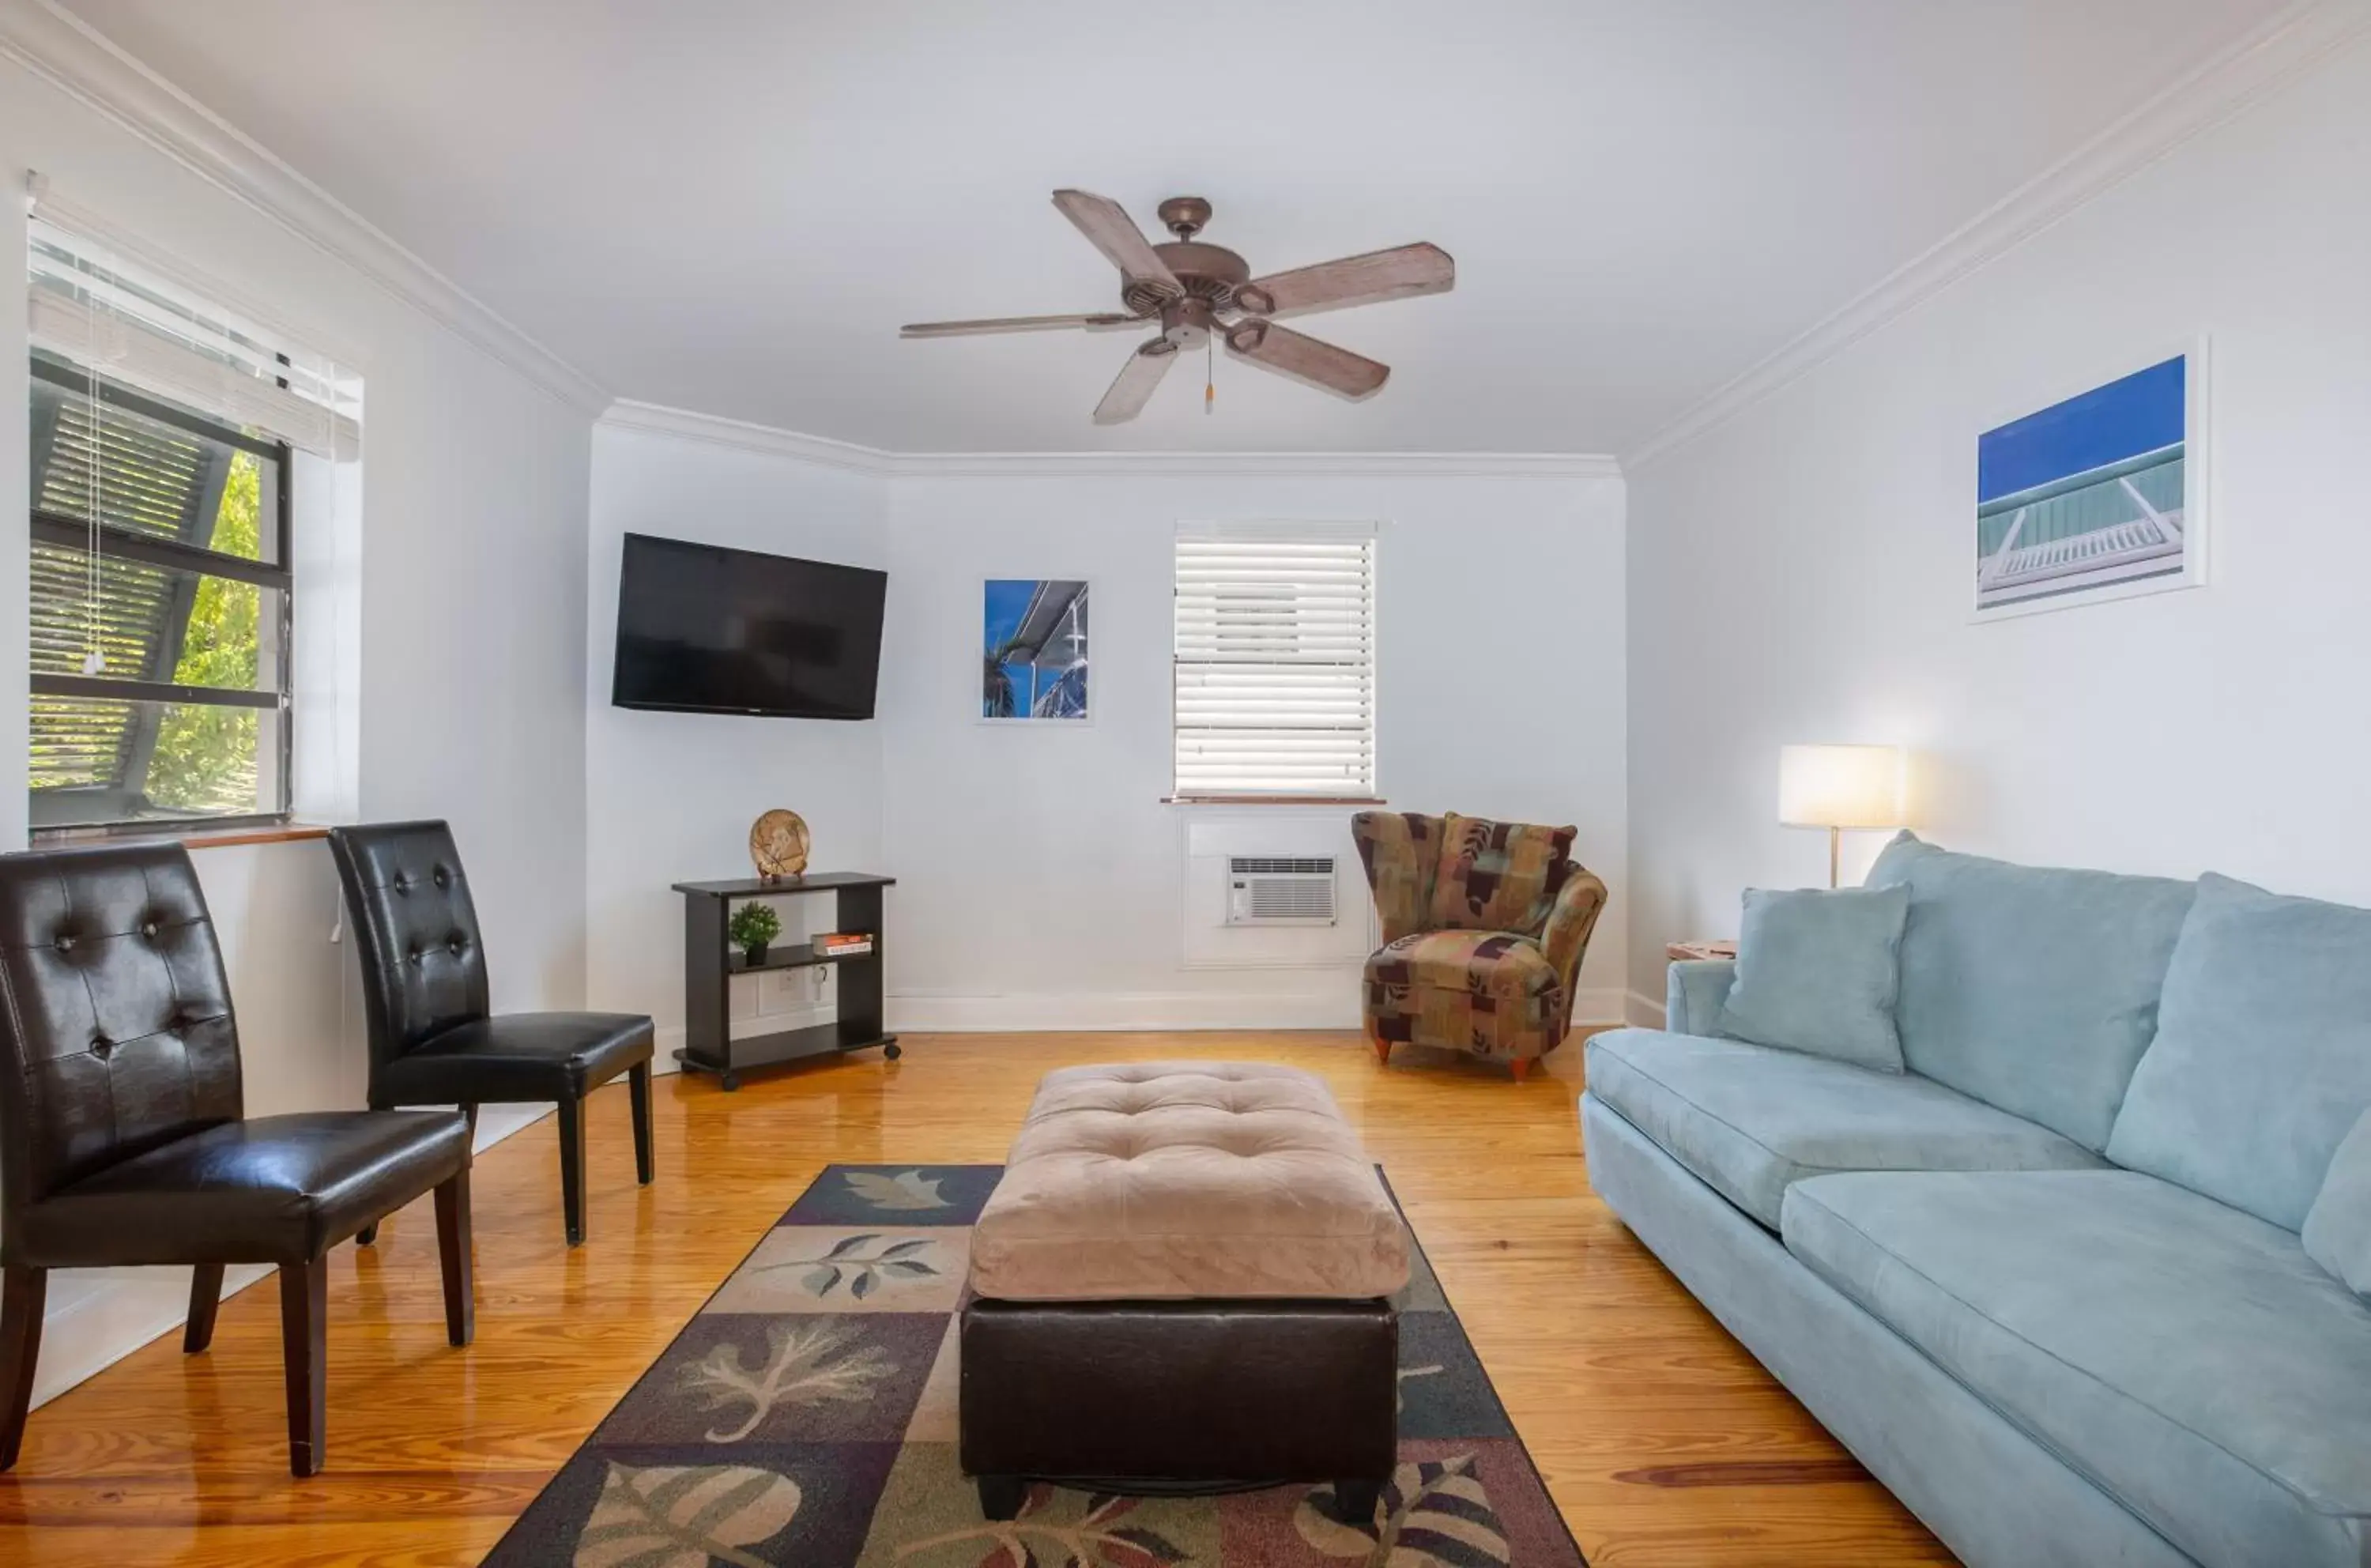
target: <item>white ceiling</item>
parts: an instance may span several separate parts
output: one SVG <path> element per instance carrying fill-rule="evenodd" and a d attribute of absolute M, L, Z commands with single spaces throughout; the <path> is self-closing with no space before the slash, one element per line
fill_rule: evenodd
<path fill-rule="evenodd" d="M 2277 0 L 1384 0 L 1120 6 L 1108 0 L 65 0 L 68 7 L 618 395 L 899 451 L 1307 450 L 1623 452 L 2280 9 Z M 1181 366 L 1134 425 L 1097 430 L 1088 418 L 1130 341 L 1098 332 L 901 342 L 901 320 L 1115 308 L 1117 276 L 1047 202 L 1066 184 L 1113 195 L 1150 227 L 1160 198 L 1195 192 L 1217 205 L 1209 237 L 1266 271 L 1422 238 L 1457 257 L 1457 291 L 1296 323 L 1395 367 L 1371 401 L 1349 405 L 1220 358 L 1217 414 L 1203 416 L 1200 377 Z"/>

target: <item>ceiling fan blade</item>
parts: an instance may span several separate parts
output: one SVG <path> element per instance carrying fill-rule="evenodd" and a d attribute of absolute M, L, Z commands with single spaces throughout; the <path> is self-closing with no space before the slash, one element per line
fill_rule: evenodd
<path fill-rule="evenodd" d="M 1080 314 L 993 318 L 907 324 L 899 329 L 901 337 L 910 339 L 1070 329 L 1075 328 L 1092 329 L 1130 326 L 1145 318 L 1119 313 Z"/>
<path fill-rule="evenodd" d="M 1240 307 L 1255 315 L 1281 317 L 1450 291 L 1456 282 L 1453 258 L 1435 245 L 1423 242 L 1347 258 L 1259 278 L 1237 290 L 1234 300 Z"/>
<path fill-rule="evenodd" d="M 1378 391 L 1390 375 L 1390 366 L 1262 319 L 1251 319 L 1226 329 L 1226 346 L 1231 353 L 1313 386 L 1356 401 Z"/>
<path fill-rule="evenodd" d="M 1093 420 L 1096 424 L 1112 424 L 1131 421 L 1142 410 L 1178 353 L 1176 346 L 1165 338 L 1156 338 L 1140 346 L 1129 358 L 1094 411 Z"/>
<path fill-rule="evenodd" d="M 1066 189 L 1053 192 L 1053 202 L 1126 277 L 1164 289 L 1172 295 L 1183 295 L 1183 286 L 1123 208 L 1108 198 L 1081 190 Z"/>

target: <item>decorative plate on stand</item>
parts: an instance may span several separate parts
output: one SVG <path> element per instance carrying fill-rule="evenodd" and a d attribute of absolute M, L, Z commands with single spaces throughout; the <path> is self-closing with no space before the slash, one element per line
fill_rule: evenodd
<path fill-rule="evenodd" d="M 747 840 L 751 858 L 760 877 L 770 880 L 802 875 L 807 865 L 811 836 L 806 824 L 796 813 L 782 808 L 766 812 L 753 824 Z"/>

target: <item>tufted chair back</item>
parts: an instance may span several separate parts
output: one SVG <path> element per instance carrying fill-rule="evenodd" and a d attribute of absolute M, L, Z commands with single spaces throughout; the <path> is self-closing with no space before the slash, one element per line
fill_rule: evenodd
<path fill-rule="evenodd" d="M 188 854 L 179 845 L 111 846 L 0 856 L 0 1233 L 16 1236 L 19 1213 L 75 1182 L 174 1140 L 242 1116 L 242 1090 L 235 1020 L 216 937 Z"/>
<path fill-rule="evenodd" d="M 478 922 L 452 833 L 444 821 L 419 821 L 331 829 L 329 836 L 354 926 L 364 972 L 369 1045 L 373 1072 L 456 1024 L 484 1020 L 489 1014 L 489 981 Z"/>

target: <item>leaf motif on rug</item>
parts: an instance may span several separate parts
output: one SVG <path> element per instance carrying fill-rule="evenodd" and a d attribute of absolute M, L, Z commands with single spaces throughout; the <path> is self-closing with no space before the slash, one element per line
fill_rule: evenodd
<path fill-rule="evenodd" d="M 1371 1568 L 1493 1568 L 1509 1563 L 1512 1555 L 1497 1515 L 1475 1470 L 1475 1456 L 1464 1455 L 1448 1460 L 1399 1464 L 1379 1500 L 1375 1518 L 1360 1525 L 1345 1524 L 1332 1516 L 1334 1489 L 1329 1485 L 1312 1492 L 1296 1509 L 1295 1526 L 1304 1541 L 1329 1557 L 1361 1560 Z"/>
<path fill-rule="evenodd" d="M 803 1500 L 800 1489 L 790 1478 L 769 1470 L 739 1466 L 631 1468 L 611 1462 L 600 1497 L 579 1537 L 573 1561 L 574 1568 L 707 1568 L 712 1559 L 741 1568 L 777 1568 L 742 1548 L 768 1539 L 789 1525 Z"/>
<path fill-rule="evenodd" d="M 940 1193 L 943 1178 L 925 1178 L 919 1170 L 911 1170 L 888 1177 L 873 1171 L 851 1170 L 842 1174 L 852 1193 L 876 1208 L 896 1211 L 908 1211 L 939 1209 L 953 1206 Z"/>
<path fill-rule="evenodd" d="M 1116 1524 L 1139 1507 L 1139 1500 L 1111 1493 L 1086 1496 L 1084 1512 L 1074 1519 L 1066 1517 L 1080 1499 L 1080 1493 L 1041 1483 L 1029 1487 L 1019 1516 L 1011 1521 L 989 1522 L 907 1541 L 896 1547 L 896 1560 L 962 1564 L 964 1568 L 1165 1568 L 1191 1561 L 1192 1555 L 1157 1530 L 1140 1524 Z"/>
<path fill-rule="evenodd" d="M 1405 1409 L 1405 1386 L 1408 1379 L 1440 1375 L 1447 1371 L 1444 1365 L 1435 1364 L 1416 1367 L 1405 1367 L 1398 1370 L 1395 1389 L 1395 1410 L 1404 1415 Z"/>
<path fill-rule="evenodd" d="M 884 1239 L 878 1233 L 866 1233 L 844 1237 L 819 1258 L 792 1259 L 755 1266 L 751 1272 L 764 1274 L 799 1268 L 801 1286 L 818 1298 L 828 1297 L 846 1278 L 851 1297 L 862 1301 L 884 1285 L 938 1277 L 940 1268 L 921 1261 L 919 1256 L 936 1245 L 930 1238 L 909 1238 L 894 1241 L 876 1253 L 866 1255 L 864 1249 Z"/>
<path fill-rule="evenodd" d="M 765 1366 L 753 1370 L 745 1365 L 740 1345 L 728 1342 L 714 1345 L 701 1361 L 681 1371 L 684 1391 L 703 1396 L 710 1410 L 723 1410 L 742 1402 L 750 1406 L 748 1417 L 736 1429 L 711 1429 L 704 1435 L 711 1443 L 733 1443 L 748 1437 L 779 1404 L 811 1405 L 838 1401 L 863 1403 L 871 1395 L 875 1382 L 899 1369 L 874 1345 L 848 1350 L 854 1334 L 826 1320 L 795 1321 L 781 1319 L 768 1325 L 769 1353 Z"/>

